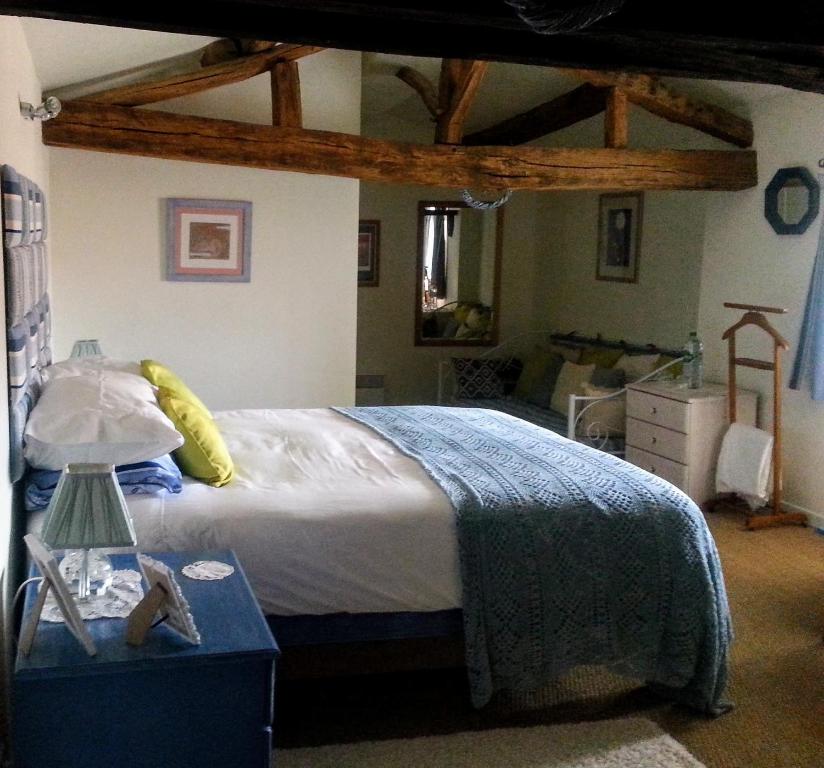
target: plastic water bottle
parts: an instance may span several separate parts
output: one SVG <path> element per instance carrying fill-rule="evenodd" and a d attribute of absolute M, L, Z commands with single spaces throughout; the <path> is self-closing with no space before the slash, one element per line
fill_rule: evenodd
<path fill-rule="evenodd" d="M 703 344 L 697 335 L 697 332 L 693 331 L 689 336 L 685 351 L 690 355 L 690 360 L 687 364 L 688 384 L 689 388 L 693 389 L 697 389 L 703 386 Z"/>

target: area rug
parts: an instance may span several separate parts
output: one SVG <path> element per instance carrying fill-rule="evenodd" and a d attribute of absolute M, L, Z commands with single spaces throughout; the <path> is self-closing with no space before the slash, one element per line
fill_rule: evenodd
<path fill-rule="evenodd" d="M 682 746 L 647 719 L 629 718 L 562 725 L 499 729 L 455 733 L 451 735 L 355 743 L 276 751 L 273 765 L 281 768 L 706 768 Z"/>

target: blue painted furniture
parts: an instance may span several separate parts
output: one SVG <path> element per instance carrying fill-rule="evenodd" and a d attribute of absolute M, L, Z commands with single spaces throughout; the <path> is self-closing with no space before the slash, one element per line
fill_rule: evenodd
<path fill-rule="evenodd" d="M 16 767 L 20 768 L 269 768 L 271 762 L 271 731 L 275 657 L 280 653 L 234 554 L 229 551 L 150 554 L 173 568 L 202 638 L 201 646 L 192 646 L 162 624 L 150 631 L 145 645 L 136 649 L 125 643 L 126 619 L 105 619 L 86 622 L 99 651 L 95 657 L 89 657 L 63 624 L 40 622 L 30 657 L 17 656 L 13 685 L 13 733 Z M 236 572 L 222 581 L 195 581 L 180 574 L 182 566 L 199 559 L 214 559 L 233 564 Z M 114 568 L 137 568 L 134 555 L 113 556 Z M 28 588 L 24 617 L 29 614 L 37 585 Z"/>

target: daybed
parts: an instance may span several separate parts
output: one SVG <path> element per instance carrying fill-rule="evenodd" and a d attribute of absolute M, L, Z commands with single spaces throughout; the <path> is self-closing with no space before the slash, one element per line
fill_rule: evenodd
<path fill-rule="evenodd" d="M 624 455 L 625 409 L 626 384 L 661 377 L 669 378 L 681 373 L 682 351 L 662 348 L 652 344 L 644 345 L 586 337 L 574 333 L 532 332 L 513 338 L 475 357 L 465 358 L 454 357 L 440 361 L 438 372 L 438 404 L 498 410 L 612 454 Z"/>

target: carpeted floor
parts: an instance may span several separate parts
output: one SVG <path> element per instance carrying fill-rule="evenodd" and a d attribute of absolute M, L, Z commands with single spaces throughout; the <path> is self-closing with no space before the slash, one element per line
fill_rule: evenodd
<path fill-rule="evenodd" d="M 529 695 L 497 695 L 485 709 L 475 712 L 468 703 L 468 692 L 463 669 L 305 681 L 279 681 L 276 711 L 276 743 L 283 748 L 343 742 L 410 737 L 492 728 L 561 723 L 631 716 L 651 718 L 710 768 L 824 768 L 824 537 L 807 528 L 789 527 L 750 532 L 741 530 L 741 519 L 733 514 L 713 514 L 708 517 L 723 561 L 736 634 L 733 650 L 729 694 L 737 707 L 732 713 L 709 720 L 657 700 L 643 688 L 595 669 L 582 669 L 551 686 Z"/>
<path fill-rule="evenodd" d="M 278 751 L 274 763 L 278 768 L 458 768 L 704 768 L 689 752 L 652 722 L 642 718 L 622 718 L 581 723 L 465 732 L 444 736 L 418 737 L 411 739 L 362 742 Z"/>

